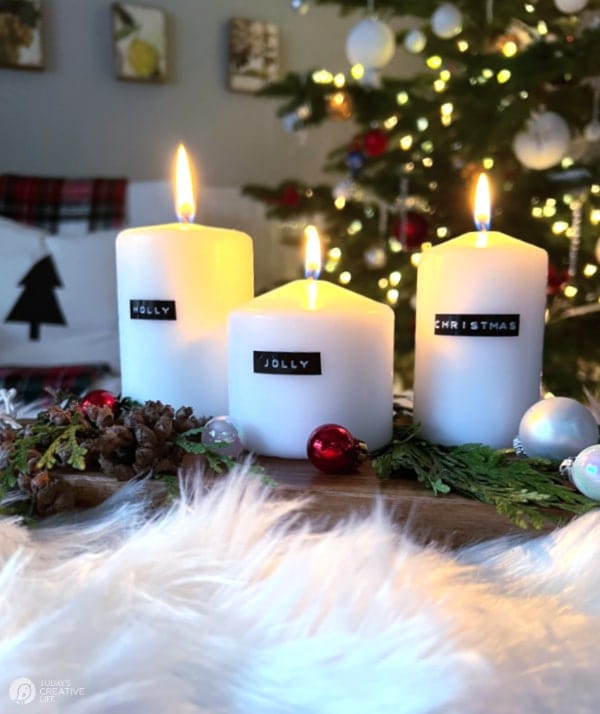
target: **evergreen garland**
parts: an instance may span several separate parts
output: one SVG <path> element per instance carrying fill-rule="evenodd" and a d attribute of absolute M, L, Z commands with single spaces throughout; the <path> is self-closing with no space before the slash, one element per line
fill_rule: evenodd
<path fill-rule="evenodd" d="M 576 491 L 559 473 L 559 463 L 548 459 L 519 457 L 511 450 L 495 450 L 480 444 L 470 444 L 448 447 L 432 444 L 419 436 L 419 427 L 414 425 L 396 425 L 392 443 L 373 459 L 373 466 L 380 479 L 412 475 L 437 496 L 453 492 L 493 506 L 521 528 L 540 528 L 549 523 L 559 524 L 565 522 L 572 514 L 581 515 L 599 504 Z"/>

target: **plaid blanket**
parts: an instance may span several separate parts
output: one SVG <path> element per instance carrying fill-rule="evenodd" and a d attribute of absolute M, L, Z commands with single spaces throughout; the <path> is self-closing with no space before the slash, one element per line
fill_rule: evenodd
<path fill-rule="evenodd" d="M 57 178 L 46 178 L 5 174 L 0 176 L 0 214 L 15 221 L 39 227 L 50 233 L 57 233 L 62 222 L 76 221 L 86 223 L 89 231 L 122 226 L 125 221 L 127 180 L 122 178 L 69 179 Z"/>
<path fill-rule="evenodd" d="M 77 395 L 84 393 L 100 377 L 107 374 L 110 370 L 106 364 L 88 364 L 82 365 L 33 367 L 14 366 L 0 367 L 0 388 L 16 388 L 19 397 L 28 402 L 43 396 L 45 388 L 50 388 L 67 392 Z"/>

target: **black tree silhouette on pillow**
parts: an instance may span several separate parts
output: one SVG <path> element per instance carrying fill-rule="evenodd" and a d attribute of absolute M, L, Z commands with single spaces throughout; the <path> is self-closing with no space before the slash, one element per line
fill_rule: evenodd
<path fill-rule="evenodd" d="M 51 256 L 47 255 L 35 263 L 18 284 L 24 288 L 19 298 L 6 317 L 5 322 L 22 322 L 29 323 L 29 340 L 40 340 L 40 324 L 67 324 L 60 306 L 54 293 L 54 289 L 63 286 Z"/>

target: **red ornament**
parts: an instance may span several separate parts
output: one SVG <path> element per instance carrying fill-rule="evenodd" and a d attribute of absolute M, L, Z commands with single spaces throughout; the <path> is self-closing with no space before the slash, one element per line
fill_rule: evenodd
<path fill-rule="evenodd" d="M 362 140 L 362 149 L 365 155 L 369 157 L 376 157 L 382 155 L 387 150 L 388 142 L 388 135 L 383 129 L 374 128 L 365 133 Z"/>
<path fill-rule="evenodd" d="M 117 397 L 109 391 L 100 389 L 96 390 L 93 390 L 84 395 L 80 402 L 82 408 L 93 406 L 101 407 L 106 406 L 114 410 L 115 406 L 117 403 Z"/>
<path fill-rule="evenodd" d="M 280 197 L 280 201 L 281 205 L 291 208 L 297 207 L 299 205 L 301 198 L 300 193 L 297 187 L 293 184 L 289 184 L 284 187 Z"/>
<path fill-rule="evenodd" d="M 367 447 L 365 443 L 355 439 L 347 429 L 337 424 L 324 424 L 313 431 L 307 440 L 307 456 L 311 463 L 317 468 L 325 473 L 334 474 L 348 473 L 354 470 L 360 462 L 366 457 Z"/>
<path fill-rule="evenodd" d="M 413 211 L 406 211 L 404 224 L 401 216 L 394 217 L 391 224 L 391 235 L 400 240 L 405 250 L 416 250 L 420 248 L 427 236 L 429 226 L 427 220 L 420 214 Z"/>
<path fill-rule="evenodd" d="M 548 267 L 547 289 L 546 291 L 548 295 L 553 296 L 561 292 L 561 291 L 568 279 L 568 273 L 566 269 L 561 270 L 557 269 L 551 262 Z"/>

